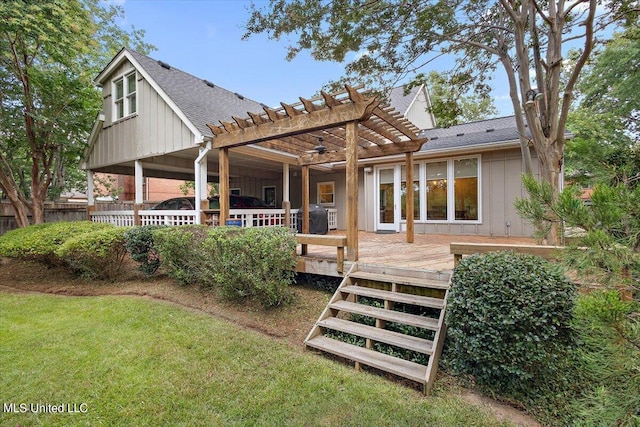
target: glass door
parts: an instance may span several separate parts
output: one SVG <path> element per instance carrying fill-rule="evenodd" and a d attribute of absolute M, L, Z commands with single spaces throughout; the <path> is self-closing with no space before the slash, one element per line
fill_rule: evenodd
<path fill-rule="evenodd" d="M 394 166 L 390 168 L 383 168 L 377 169 L 377 207 L 376 230 L 388 230 L 399 231 L 399 211 L 398 213 L 400 189 L 399 188 L 399 173 Z"/>

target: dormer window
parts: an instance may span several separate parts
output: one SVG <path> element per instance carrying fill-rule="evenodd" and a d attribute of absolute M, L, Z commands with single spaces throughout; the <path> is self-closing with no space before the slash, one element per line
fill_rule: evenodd
<path fill-rule="evenodd" d="M 114 119 L 118 120 L 137 112 L 137 99 L 136 95 L 137 89 L 136 82 L 137 82 L 135 70 L 113 81 L 114 95 Z"/>

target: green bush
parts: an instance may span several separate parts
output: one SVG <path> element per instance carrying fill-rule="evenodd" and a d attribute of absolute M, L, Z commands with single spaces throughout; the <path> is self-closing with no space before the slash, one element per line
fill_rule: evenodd
<path fill-rule="evenodd" d="M 89 232 L 74 236 L 65 241 L 55 252 L 56 256 L 62 260 L 76 273 L 89 278 L 114 280 L 120 273 L 126 253 L 124 245 L 124 234 L 127 228 L 121 227 L 110 227 Z"/>
<path fill-rule="evenodd" d="M 206 236 L 207 231 L 207 227 L 202 225 L 187 225 L 189 226 L 167 227 L 158 229 L 153 231 L 153 236 L 155 248 L 160 257 L 163 268 L 169 276 L 175 279 L 180 283 L 184 285 L 191 285 L 199 282 L 202 273 L 204 258 L 204 254 L 202 254 L 202 242 Z"/>
<path fill-rule="evenodd" d="M 156 246 L 161 258 L 163 268 L 169 276 L 184 284 L 199 284 L 203 289 L 214 290 L 227 299 L 254 298 L 267 307 L 286 303 L 292 298 L 289 286 L 292 282 L 296 260 L 295 255 L 295 238 L 284 228 L 255 228 L 217 227 L 213 228 L 190 226 L 161 229 L 153 232 Z"/>
<path fill-rule="evenodd" d="M 573 343 L 571 324 L 576 291 L 574 285 L 565 278 L 558 267 L 538 257 L 507 252 L 465 257 L 454 271 L 448 301 L 446 320 L 448 326 L 447 361 L 454 373 L 472 376 L 479 385 L 503 396 L 533 396 L 539 388 L 549 389 L 547 383 L 551 377 L 557 379 L 561 376 L 567 355 Z"/>
<path fill-rule="evenodd" d="M 125 247 L 129 253 L 132 259 L 140 264 L 138 270 L 149 276 L 155 274 L 161 263 L 159 255 L 154 245 L 154 240 L 153 235 L 154 231 L 166 226 L 156 225 L 147 225 L 145 226 L 133 227 L 127 230 L 124 235 L 125 241 Z"/>
<path fill-rule="evenodd" d="M 47 223 L 11 230 L 0 237 L 0 255 L 19 259 L 39 261 L 49 266 L 61 265 L 61 261 L 55 251 L 68 239 L 93 231 L 115 227 L 109 224 L 94 223 L 87 221 L 76 221 L 74 222 L 63 222 Z"/>
<path fill-rule="evenodd" d="M 575 326 L 579 333 L 581 343 L 576 352 L 578 363 L 577 367 L 582 373 L 583 379 L 578 397 L 572 400 L 571 407 L 572 419 L 566 422 L 575 425 L 640 426 L 640 304 L 636 301 L 622 301 L 618 291 L 598 291 L 580 297 L 577 304 Z"/>
<path fill-rule="evenodd" d="M 296 262 L 295 255 L 295 239 L 285 228 L 254 228 L 242 229 L 225 227 L 212 229 L 204 243 L 206 252 L 217 255 L 210 258 L 213 267 L 208 272 L 213 273 L 209 282 L 216 287 L 222 296 L 231 299 L 254 297 L 267 307 L 280 305 L 289 302 L 292 296 L 289 287 L 293 282 Z"/>

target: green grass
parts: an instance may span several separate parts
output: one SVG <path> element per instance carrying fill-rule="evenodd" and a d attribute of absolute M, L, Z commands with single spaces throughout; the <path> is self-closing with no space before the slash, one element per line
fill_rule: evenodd
<path fill-rule="evenodd" d="M 157 426 L 161 425 L 182 426 L 244 425 L 269 426 L 412 426 L 423 425 L 446 426 L 496 426 L 499 422 L 442 389 L 428 398 L 413 390 L 366 373 L 357 373 L 351 368 L 311 353 L 302 353 L 284 344 L 211 317 L 158 302 L 126 297 L 66 297 L 39 295 L 0 294 L 0 425 L 21 426 Z M 3 409 L 9 404 L 74 404 L 86 413 L 8 413 Z"/>

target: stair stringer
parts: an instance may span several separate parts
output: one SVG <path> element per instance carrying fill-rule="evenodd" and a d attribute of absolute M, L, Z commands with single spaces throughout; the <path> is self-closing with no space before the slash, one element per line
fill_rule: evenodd
<path fill-rule="evenodd" d="M 355 271 L 357 271 L 357 262 L 354 262 L 349 269 L 349 271 L 344 275 L 343 279 L 325 308 L 318 319 L 305 339 L 305 344 L 309 341 L 322 333 L 320 327 L 318 323 L 330 316 L 331 312 L 330 306 L 335 302 L 341 299 L 341 291 L 340 289 L 351 284 L 351 280 L 349 276 Z"/>
<path fill-rule="evenodd" d="M 437 372 L 439 359 L 443 348 L 446 331 L 445 317 L 446 311 L 446 299 L 448 295 L 448 286 L 450 286 L 450 275 L 447 281 L 442 280 L 446 285 L 444 286 L 445 292 L 437 322 L 437 329 L 435 329 L 431 351 L 427 365 L 417 365 L 423 367 L 416 372 L 415 367 L 405 367 L 406 363 L 413 364 L 397 357 L 387 356 L 376 352 L 379 357 L 384 357 L 383 361 L 378 360 L 374 363 L 367 363 L 368 355 L 352 354 L 342 349 L 327 347 L 327 342 L 324 336 L 321 324 L 327 325 L 325 320 L 338 315 L 339 311 L 331 307 L 336 301 L 345 301 L 345 294 L 350 295 L 354 285 L 359 286 L 358 279 L 350 277 L 360 270 L 355 262 L 344 277 L 342 281 L 305 340 L 307 347 L 314 348 L 327 353 L 332 353 L 344 358 L 355 362 L 356 370 L 362 365 L 368 365 L 400 376 L 404 376 L 422 385 L 424 393 L 428 395 L 432 388 Z M 313 339 L 320 339 L 325 343 L 319 346 Z M 389 274 L 389 280 L 383 280 L 388 283 L 393 283 Z M 404 278 L 411 281 L 411 276 Z M 416 282 L 421 279 L 413 277 Z M 365 269 L 362 274 L 367 274 Z M 395 284 L 391 287 L 395 289 Z"/>

